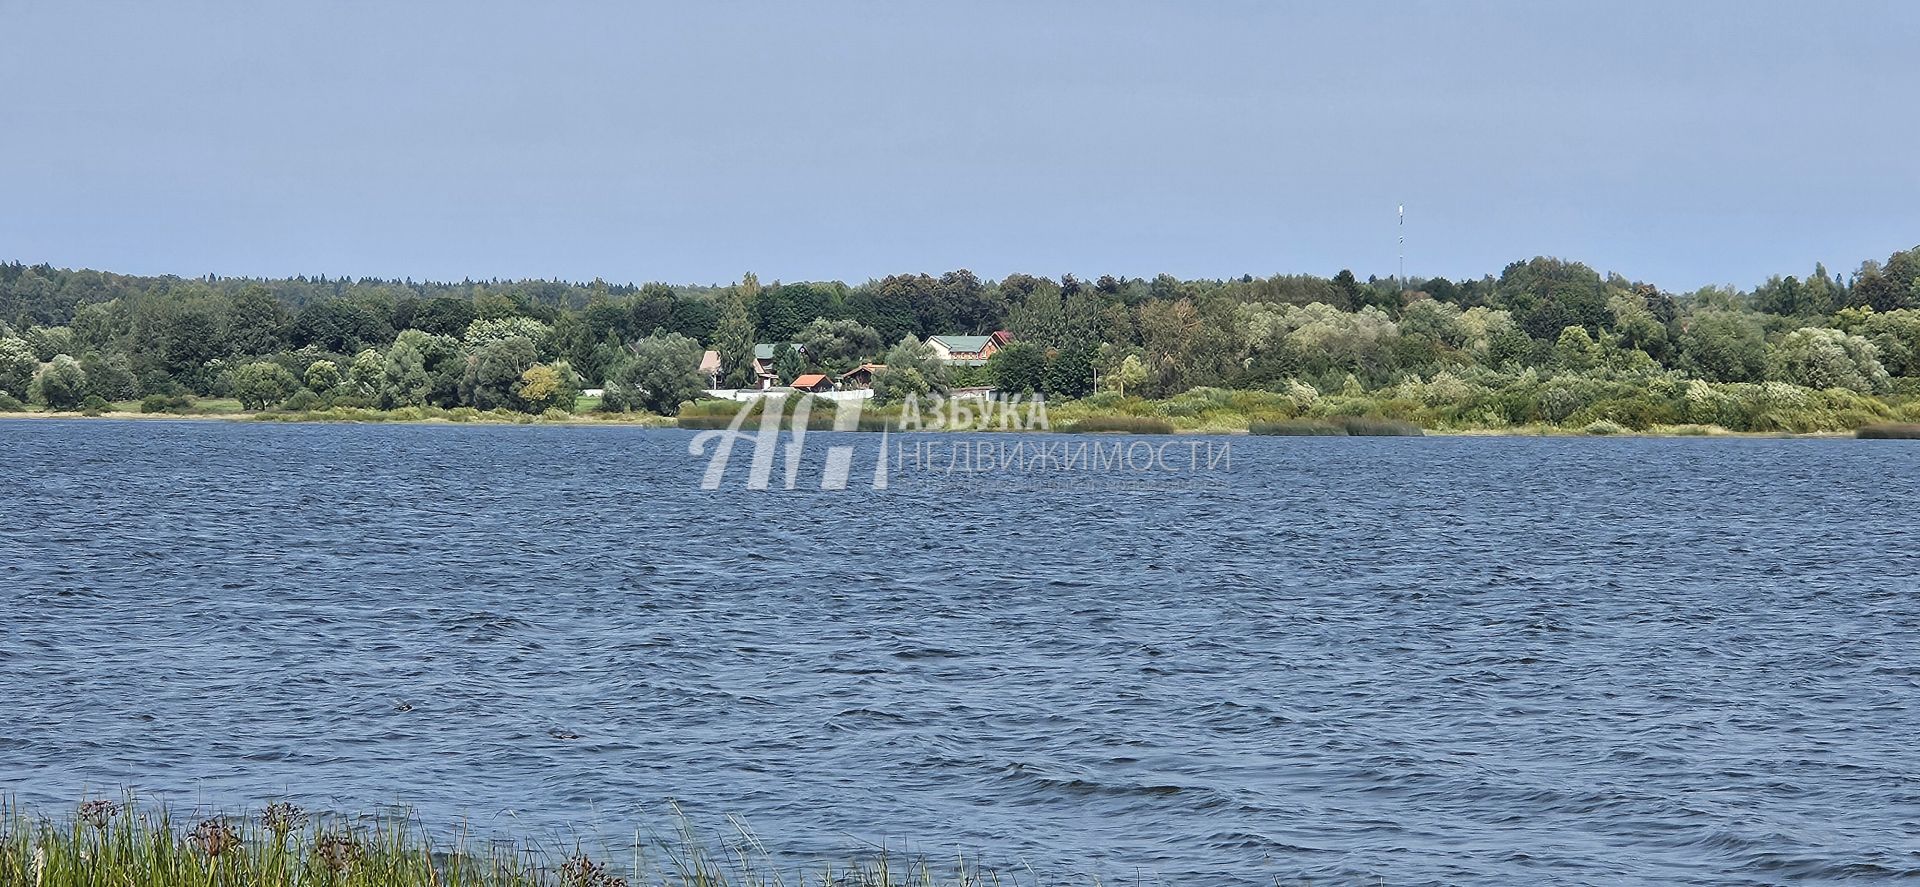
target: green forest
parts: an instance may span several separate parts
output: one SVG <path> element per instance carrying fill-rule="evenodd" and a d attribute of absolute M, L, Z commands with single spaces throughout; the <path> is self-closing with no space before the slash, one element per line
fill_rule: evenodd
<path fill-rule="evenodd" d="M 1367 416 L 1409 421 L 1431 429 L 1567 428 L 1599 431 L 1683 427 L 1759 432 L 1816 432 L 1920 419 L 1920 246 L 1837 275 L 1818 265 L 1802 276 L 1773 276 L 1749 289 L 1716 286 L 1680 294 L 1561 258 L 1535 257 L 1474 280 L 1359 278 L 1350 271 L 1205 280 L 1009 276 L 994 281 L 962 271 L 894 275 L 861 283 L 759 281 L 752 273 L 729 285 L 612 284 L 530 280 L 437 282 L 371 279 L 138 276 L 0 263 L 0 410 L 188 412 L 215 398 L 237 403 L 244 412 L 313 414 L 344 410 L 466 411 L 538 415 L 676 413 L 709 383 L 696 369 L 704 349 L 721 354 L 723 387 L 748 383 L 753 345 L 774 342 L 780 379 L 881 363 L 872 382 L 882 402 L 980 384 L 1043 395 L 1084 411 L 1164 418 L 1181 429 L 1242 428 L 1254 421 Z M 981 366 L 948 366 L 933 358 L 925 337 L 1009 330 L 1014 341 Z"/>

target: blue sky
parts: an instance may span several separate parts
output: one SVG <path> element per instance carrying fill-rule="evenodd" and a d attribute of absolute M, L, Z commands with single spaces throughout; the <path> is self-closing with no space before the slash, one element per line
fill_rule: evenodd
<path fill-rule="evenodd" d="M 908 271 L 1207 277 L 1286 272 L 1393 274 L 1396 204 L 1406 204 L 1408 273 L 1473 277 L 1534 254 L 1562 255 L 1678 290 L 1856 264 L 1920 242 L 1919 4 L 1890 3 L 807 3 L 89 3 L 70 0 L 0 0 L 0 257 L 138 273 L 558 278 L 721 283 L 752 269 L 763 279 L 862 279 Z"/>

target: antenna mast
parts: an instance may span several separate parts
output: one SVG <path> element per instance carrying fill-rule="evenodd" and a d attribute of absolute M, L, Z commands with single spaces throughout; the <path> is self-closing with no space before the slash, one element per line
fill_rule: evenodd
<path fill-rule="evenodd" d="M 1398 204 L 1398 211 L 1398 275 L 1400 284 L 1404 290 L 1407 284 L 1404 272 L 1404 204 Z"/>

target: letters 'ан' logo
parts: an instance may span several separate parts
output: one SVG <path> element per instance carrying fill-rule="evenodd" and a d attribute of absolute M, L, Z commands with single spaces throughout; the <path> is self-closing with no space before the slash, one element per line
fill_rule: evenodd
<path fill-rule="evenodd" d="M 708 446 L 713 447 L 700 487 L 709 490 L 720 488 L 736 442 L 745 440 L 753 446 L 747 489 L 762 490 L 770 488 L 776 455 L 784 456 L 784 489 L 792 490 L 798 486 L 812 397 L 799 396 L 792 412 L 790 430 L 782 446 L 781 422 L 785 414 L 786 394 L 773 394 L 759 399 L 762 408 L 757 431 L 749 432 L 741 430 L 756 404 L 752 400 L 743 405 L 726 429 L 700 432 L 689 443 L 690 455 L 708 455 Z M 819 488 L 823 490 L 845 490 L 852 472 L 855 447 L 848 445 L 829 446 Z M 853 400 L 838 403 L 833 422 L 833 431 L 856 431 L 860 425 L 861 401 Z M 887 432 L 883 427 L 879 452 L 872 474 L 873 489 L 887 488 Z"/>

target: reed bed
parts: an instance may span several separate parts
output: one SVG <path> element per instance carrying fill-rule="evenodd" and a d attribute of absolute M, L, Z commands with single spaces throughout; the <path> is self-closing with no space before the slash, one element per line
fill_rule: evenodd
<path fill-rule="evenodd" d="M 689 404 L 673 421 L 677 428 L 697 430 L 713 430 L 730 428 L 742 406 L 748 409 L 748 414 L 740 429 L 749 433 L 758 431 L 766 404 L 765 400 L 743 402 L 725 401 L 705 401 Z M 822 398 L 810 403 L 806 426 L 810 430 L 821 431 L 834 429 L 838 406 L 833 402 Z M 854 430 L 872 432 L 886 430 L 898 423 L 898 411 L 887 412 L 865 405 Z M 779 425 L 782 430 L 791 429 L 794 406 L 787 404 Z"/>
<path fill-rule="evenodd" d="M 1253 435 L 1270 436 L 1347 436 L 1347 430 L 1330 422 L 1318 420 L 1286 420 L 1270 422 L 1252 422 L 1249 426 L 1249 433 Z"/>
<path fill-rule="evenodd" d="M 1857 439 L 1897 439 L 1920 440 L 1920 424 L 1878 424 L 1859 428 L 1856 432 Z"/>
<path fill-rule="evenodd" d="M 628 859 L 529 841 L 474 840 L 462 832 L 449 838 L 433 836 L 408 813 L 361 816 L 312 815 L 289 803 L 273 803 L 250 815 L 175 817 L 167 808 L 100 800 L 86 802 L 61 818 L 35 817 L 12 803 L 0 804 L 0 887 L 490 887 L 997 887 L 1019 883 L 962 860 L 938 866 L 924 859 L 900 860 L 881 852 L 840 866 L 820 865 L 797 871 L 783 865 L 742 826 L 737 839 L 719 848 L 702 841 L 684 821 L 673 837 L 642 841 Z"/>
<path fill-rule="evenodd" d="M 1173 434 L 1175 430 L 1173 423 L 1165 419 L 1150 417 L 1119 415 L 1090 416 L 1071 423 L 1065 430 L 1071 433 L 1115 433 L 1145 435 Z"/>
<path fill-rule="evenodd" d="M 1249 434 L 1276 436 L 1423 436 L 1425 432 L 1417 425 L 1405 421 L 1373 417 L 1342 416 L 1321 420 L 1289 420 L 1273 422 L 1254 422 L 1249 425 Z"/>

